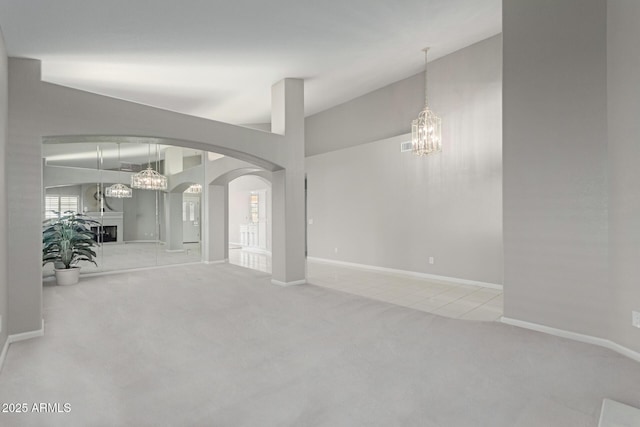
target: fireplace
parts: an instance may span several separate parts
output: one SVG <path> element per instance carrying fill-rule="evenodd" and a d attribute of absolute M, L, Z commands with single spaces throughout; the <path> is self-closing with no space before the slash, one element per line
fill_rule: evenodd
<path fill-rule="evenodd" d="M 98 235 L 96 241 L 103 243 L 123 243 L 124 226 L 123 225 L 123 212 L 87 212 L 86 214 L 89 218 L 99 222 L 101 226 L 92 227 L 92 231 Z"/>
<path fill-rule="evenodd" d="M 90 228 L 95 234 L 94 239 L 99 243 L 117 242 L 118 238 L 117 239 L 118 235 L 117 231 L 118 227 L 114 225 L 106 225 L 102 226 L 94 226 Z"/>

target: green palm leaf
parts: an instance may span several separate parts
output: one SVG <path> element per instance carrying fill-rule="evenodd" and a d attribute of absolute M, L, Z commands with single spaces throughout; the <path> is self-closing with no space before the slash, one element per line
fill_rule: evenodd
<path fill-rule="evenodd" d="M 43 222 L 43 264 L 61 262 L 68 269 L 82 261 L 89 262 L 97 265 L 94 259 L 96 253 L 91 248 L 99 245 L 95 238 L 96 234 L 91 229 L 91 227 L 99 227 L 100 223 L 83 215 L 71 212 L 65 212 L 64 215 L 56 219 L 48 219 Z"/>

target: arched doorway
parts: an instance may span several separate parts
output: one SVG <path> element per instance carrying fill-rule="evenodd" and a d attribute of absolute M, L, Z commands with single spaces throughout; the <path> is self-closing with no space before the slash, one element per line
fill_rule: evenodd
<path fill-rule="evenodd" d="M 56 217 L 58 212 L 68 210 L 81 213 L 100 224 L 94 227 L 100 246 L 95 249 L 97 266 L 85 262 L 81 268 L 86 273 L 131 269 L 202 261 L 201 240 L 201 200 L 204 181 L 204 152 L 155 142 L 112 142 L 106 137 L 100 142 L 83 142 L 72 139 L 68 142 L 61 138 L 43 144 L 43 219 Z M 167 180 L 167 189 L 137 188 L 131 184 L 132 179 L 147 168 L 164 175 Z M 130 193 L 120 198 L 107 190 L 115 184 L 128 186 Z M 46 265 L 44 276 L 52 274 L 52 265 Z"/>
<path fill-rule="evenodd" d="M 232 180 L 229 184 L 229 263 L 270 273 L 271 269 L 271 254 L 272 244 L 271 240 L 272 222 L 272 190 L 270 180 L 262 176 L 254 174 L 247 174 Z"/>
<path fill-rule="evenodd" d="M 139 142 L 150 138 L 183 147 L 217 152 L 224 155 L 233 156 L 274 172 L 274 205 L 284 219 L 286 211 L 289 221 L 274 221 L 274 265 L 271 282 L 282 285 L 292 285 L 305 283 L 303 236 L 304 221 L 302 200 L 303 184 L 304 144 L 303 81 L 299 79 L 284 79 L 273 86 L 274 101 L 270 132 L 195 117 L 42 82 L 40 60 L 17 59 L 12 62 L 11 72 L 16 76 L 11 87 L 14 98 L 11 109 L 13 123 L 7 158 L 9 185 L 20 182 L 20 191 L 8 191 L 8 204 L 13 207 L 7 220 L 15 225 L 8 228 L 7 239 L 16 243 L 8 255 L 8 264 L 25 266 L 20 271 L 8 269 L 8 292 L 12 296 L 8 312 L 9 333 L 42 333 L 42 289 L 41 285 L 43 197 L 41 148 L 44 141 L 62 138 L 92 139 L 98 143 L 103 137 L 94 135 L 112 135 L 112 141 L 119 138 Z"/>

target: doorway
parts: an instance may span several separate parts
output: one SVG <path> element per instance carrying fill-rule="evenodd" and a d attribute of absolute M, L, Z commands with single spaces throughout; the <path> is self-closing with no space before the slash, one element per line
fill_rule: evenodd
<path fill-rule="evenodd" d="M 244 175 L 234 180 L 229 183 L 229 220 L 228 224 L 229 246 L 229 263 L 266 272 L 271 272 L 271 182 L 261 177 L 253 175 Z"/>

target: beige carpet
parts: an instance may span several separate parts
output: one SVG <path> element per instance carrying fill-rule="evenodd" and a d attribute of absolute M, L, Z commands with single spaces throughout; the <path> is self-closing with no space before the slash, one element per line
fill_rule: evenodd
<path fill-rule="evenodd" d="M 68 287 L 45 286 L 44 293 L 45 336 L 11 345 L 0 379 L 0 402 L 55 403 L 71 405 L 68 413 L 0 414 L 0 425 L 15 426 L 414 426 L 596 426 L 602 401 L 606 397 L 640 407 L 640 365 L 609 350 L 496 323 L 456 320 L 311 285 L 281 288 L 270 284 L 270 275 L 230 265 L 189 265 L 82 279 L 79 285 Z"/>

